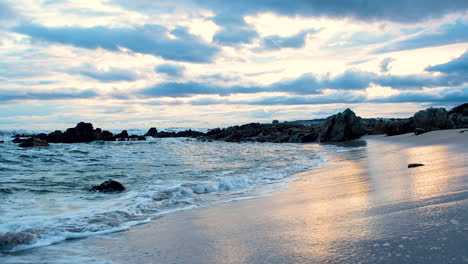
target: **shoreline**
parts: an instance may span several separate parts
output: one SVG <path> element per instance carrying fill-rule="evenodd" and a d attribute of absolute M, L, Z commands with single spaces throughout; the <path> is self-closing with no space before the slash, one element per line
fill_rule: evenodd
<path fill-rule="evenodd" d="M 396 261 L 402 263 L 460 263 L 468 261 L 468 252 L 464 246 L 468 241 L 467 230 L 461 227 L 468 209 L 466 161 L 467 135 L 456 130 L 441 130 L 417 136 L 408 134 L 391 137 L 372 136 L 366 139 L 367 149 L 338 154 L 329 162 L 291 177 L 301 179 L 289 183 L 289 188 L 271 194 L 264 198 L 220 204 L 171 214 L 125 232 L 114 234 L 104 238 L 93 238 L 83 242 L 85 247 L 97 249 L 94 256 L 100 259 L 110 260 L 114 263 L 337 263 L 341 262 L 388 263 Z M 407 169 L 407 163 L 420 162 L 427 165 L 419 168 Z M 434 225 L 428 228 L 427 223 Z"/>

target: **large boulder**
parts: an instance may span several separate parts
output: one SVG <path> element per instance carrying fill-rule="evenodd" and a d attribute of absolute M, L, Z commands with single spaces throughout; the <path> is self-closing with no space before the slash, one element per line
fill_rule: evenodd
<path fill-rule="evenodd" d="M 92 186 L 90 189 L 92 191 L 107 192 L 111 192 L 124 191 L 126 188 L 119 182 L 110 179 L 104 182 L 99 185 Z"/>
<path fill-rule="evenodd" d="M 39 139 L 39 138 L 32 137 L 23 142 L 18 146 L 23 147 L 45 147 L 49 146 L 48 142 L 44 140 Z"/>
<path fill-rule="evenodd" d="M 454 124 L 449 118 L 448 112 L 443 108 L 427 108 L 429 109 L 419 111 L 414 114 L 413 118 L 416 128 L 421 128 L 427 131 L 446 129 L 454 128 Z"/>
<path fill-rule="evenodd" d="M 322 130 L 318 138 L 318 142 L 333 142 L 350 140 L 358 138 L 362 136 L 366 133 L 366 127 L 361 118 L 355 115 L 355 113 L 351 110 L 347 108 L 344 112 L 328 117 L 323 125 Z"/>

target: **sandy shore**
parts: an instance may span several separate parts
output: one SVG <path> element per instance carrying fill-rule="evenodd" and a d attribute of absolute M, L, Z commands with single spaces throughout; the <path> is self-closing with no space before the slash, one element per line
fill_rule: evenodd
<path fill-rule="evenodd" d="M 301 179 L 290 184 L 290 189 L 274 193 L 265 198 L 222 204 L 167 215 L 148 224 L 133 228 L 129 231 L 87 240 L 85 244 L 94 251 L 96 257 L 118 263 L 328 263 L 468 263 L 468 257 L 468 132 L 462 133 L 458 129 L 432 132 L 417 136 L 409 134 L 392 137 L 374 136 L 365 139 L 366 148 L 332 155 L 328 163 L 294 177 Z M 424 163 L 423 167 L 408 169 L 408 163 Z"/>

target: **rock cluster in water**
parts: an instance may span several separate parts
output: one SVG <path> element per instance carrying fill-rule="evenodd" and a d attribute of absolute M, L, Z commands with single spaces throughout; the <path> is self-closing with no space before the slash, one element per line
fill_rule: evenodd
<path fill-rule="evenodd" d="M 287 122 L 280 122 L 276 120 L 269 124 L 253 123 L 225 128 L 218 128 L 212 129 L 205 133 L 192 130 L 173 132 L 159 131 L 152 126 L 145 135 L 131 135 L 125 130 L 115 135 L 108 131 L 98 128 L 94 129 L 91 123 L 80 122 L 73 128 L 68 128 L 65 132 L 57 131 L 47 134 L 31 135 L 29 139 L 23 139 L 28 135 L 16 135 L 13 143 L 21 143 L 23 147 L 40 146 L 46 146 L 46 142 L 55 143 L 83 143 L 95 141 L 129 141 L 146 140 L 146 137 L 164 138 L 169 137 L 189 137 L 207 141 L 215 140 L 231 142 L 243 142 L 247 141 L 258 142 L 291 143 L 326 142 L 337 142 L 355 139 L 367 134 L 384 134 L 391 136 L 414 132 L 417 135 L 434 130 L 457 128 L 468 128 L 468 102 L 447 111 L 442 108 L 429 108 L 415 113 L 413 117 L 401 119 L 380 119 L 370 118 L 364 119 L 358 116 L 350 109 L 324 119 Z"/>
<path fill-rule="evenodd" d="M 47 141 L 38 138 L 32 137 L 28 139 L 27 139 L 18 146 L 23 147 L 48 147 L 49 145 Z"/>

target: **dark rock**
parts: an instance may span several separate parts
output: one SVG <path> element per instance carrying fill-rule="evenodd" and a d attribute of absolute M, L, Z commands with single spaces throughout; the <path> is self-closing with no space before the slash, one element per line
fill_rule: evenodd
<path fill-rule="evenodd" d="M 196 138 L 204 135 L 204 132 L 194 131 L 190 129 L 188 130 L 180 131 L 175 134 L 175 137 L 189 137 Z"/>
<path fill-rule="evenodd" d="M 437 130 L 442 129 L 447 129 L 454 128 L 454 124 L 450 121 L 448 113 L 444 108 L 427 108 L 429 109 L 419 111 L 413 115 L 414 121 L 416 128 L 421 128 L 427 131 Z"/>
<path fill-rule="evenodd" d="M 388 122 L 386 134 L 388 136 L 402 135 L 401 134 L 411 133 L 416 130 L 414 123 L 413 118 L 410 118 L 410 119 L 398 121 L 393 121 L 389 123 Z"/>
<path fill-rule="evenodd" d="M 99 128 L 93 129 L 93 125 L 90 123 L 81 122 L 77 124 L 75 128 L 68 128 L 63 134 L 59 129 L 47 135 L 45 140 L 52 143 L 85 143 L 94 141 L 98 140 L 113 141 L 116 139 L 112 136 L 114 135 L 108 131 L 103 131 Z M 45 134 L 42 136 L 45 138 Z"/>
<path fill-rule="evenodd" d="M 94 140 L 102 140 L 102 130 L 100 128 L 96 128 L 93 132 Z"/>
<path fill-rule="evenodd" d="M 146 139 L 146 137 L 144 136 L 136 135 L 132 135 L 128 137 L 128 141 L 145 141 Z"/>
<path fill-rule="evenodd" d="M 48 135 L 44 133 L 42 133 L 37 135 L 33 136 L 36 138 L 42 139 L 40 140 L 48 141 Z"/>
<path fill-rule="evenodd" d="M 422 166 L 424 166 L 424 164 L 414 163 L 410 163 L 412 164 L 408 164 L 408 168 L 412 168 Z"/>
<path fill-rule="evenodd" d="M 298 143 L 302 142 L 302 137 L 303 139 L 304 135 L 303 133 L 297 133 L 290 137 L 289 138 L 287 142 L 292 143 Z"/>
<path fill-rule="evenodd" d="M 468 130 L 461 130 L 463 131 L 459 131 L 459 133 L 463 133 Z"/>
<path fill-rule="evenodd" d="M 468 116 L 468 103 L 463 103 L 465 104 L 460 105 L 456 107 L 455 107 L 448 112 L 449 114 L 450 115 L 455 113 L 460 115 L 463 116 Z"/>
<path fill-rule="evenodd" d="M 122 131 L 122 132 L 116 135 L 115 134 L 115 138 L 129 138 L 129 135 L 127 131 L 125 130 Z"/>
<path fill-rule="evenodd" d="M 426 133 L 426 131 L 424 129 L 420 128 L 416 128 L 414 133 L 416 134 L 414 135 L 420 135 Z"/>
<path fill-rule="evenodd" d="M 28 138 L 33 136 L 29 134 L 17 134 L 12 137 L 14 138 L 18 138 L 23 137 L 23 138 L 27 137 Z"/>
<path fill-rule="evenodd" d="M 53 143 L 59 143 L 63 142 L 63 137 L 64 137 L 63 133 L 59 130 L 57 130 L 53 132 L 48 134 L 47 137 L 48 138 L 47 141 Z"/>
<path fill-rule="evenodd" d="M 330 117 L 326 119 L 325 123 L 323 124 L 323 128 L 318 139 L 321 142 L 330 142 L 343 141 L 350 140 L 358 138 L 362 136 L 366 133 L 366 129 L 365 125 L 360 117 L 357 117 L 353 111 L 347 108 L 343 113 L 339 113 Z"/>
<path fill-rule="evenodd" d="M 12 142 L 15 143 L 22 143 L 26 141 L 26 139 L 22 139 L 17 137 L 13 139 Z"/>
<path fill-rule="evenodd" d="M 306 134 L 302 137 L 301 142 L 302 143 L 307 143 L 316 142 L 317 139 L 319 135 L 318 133 L 310 133 Z"/>
<path fill-rule="evenodd" d="M 449 119 L 453 124 L 455 128 L 468 128 L 468 116 L 464 116 L 463 114 L 459 113 L 453 113 L 449 115 Z"/>
<path fill-rule="evenodd" d="M 0 143 L 5 143 L 5 141 L 1 140 L 0 139 Z"/>
<path fill-rule="evenodd" d="M 48 142 L 37 138 L 31 137 L 33 138 L 30 138 L 20 144 L 19 147 L 45 147 L 49 146 Z"/>
<path fill-rule="evenodd" d="M 28 244 L 32 243 L 35 239 L 36 238 L 33 234 L 25 232 L 19 232 L 15 233 L 11 232 L 5 232 L 7 233 L 0 234 L 0 252 L 7 251 L 12 249 L 16 247 L 16 246 Z"/>
<path fill-rule="evenodd" d="M 99 185 L 92 186 L 90 190 L 92 191 L 107 192 L 111 192 L 124 191 L 126 188 L 120 183 L 111 179 L 107 180 Z"/>
<path fill-rule="evenodd" d="M 153 138 L 157 137 L 157 133 L 158 133 L 157 129 L 154 127 L 152 127 L 152 129 L 151 127 L 145 135 L 146 136 L 155 137 Z"/>
<path fill-rule="evenodd" d="M 96 140 L 95 132 L 91 123 L 89 123 L 79 122 L 75 128 L 68 128 L 63 134 L 58 137 L 59 141 L 59 142 L 56 143 L 84 143 L 91 142 Z"/>
<path fill-rule="evenodd" d="M 175 137 L 176 133 L 174 132 L 172 132 L 162 131 L 158 133 L 157 136 L 158 137 L 160 138 Z"/>
<path fill-rule="evenodd" d="M 103 141 L 114 141 L 116 140 L 113 134 L 110 132 L 106 130 L 105 130 L 101 132 L 101 137 Z"/>

